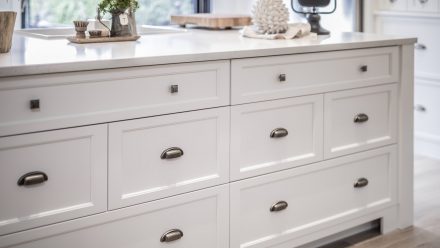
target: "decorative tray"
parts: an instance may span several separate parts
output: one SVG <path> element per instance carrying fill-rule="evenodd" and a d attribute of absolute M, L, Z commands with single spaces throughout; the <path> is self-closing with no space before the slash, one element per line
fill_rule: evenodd
<path fill-rule="evenodd" d="M 134 41 L 138 40 L 141 37 L 139 36 L 135 36 L 115 37 L 109 37 L 89 38 L 90 37 L 82 38 L 78 38 L 74 36 L 70 37 L 67 37 L 68 40 L 73 43 L 83 44 L 90 43 L 94 43 L 113 42 Z"/>

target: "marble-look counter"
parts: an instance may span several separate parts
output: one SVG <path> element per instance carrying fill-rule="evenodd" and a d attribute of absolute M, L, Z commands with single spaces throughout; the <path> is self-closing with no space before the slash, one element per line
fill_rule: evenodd
<path fill-rule="evenodd" d="M 16 76 L 37 74 L 115 68 L 189 62 L 213 60 L 231 59 L 264 56 L 329 51 L 398 45 L 414 43 L 417 39 L 373 34 L 351 33 L 335 33 L 330 36 L 308 37 L 292 40 L 263 40 L 242 38 L 237 30 L 221 31 L 197 30 L 191 30 L 187 32 L 180 33 L 149 35 L 143 36 L 136 42 L 105 43 L 89 44 L 73 44 L 64 39 L 50 40 L 29 37 L 17 34 L 14 35 L 13 46 L 11 52 L 6 54 L 0 54 L 0 77 Z"/>

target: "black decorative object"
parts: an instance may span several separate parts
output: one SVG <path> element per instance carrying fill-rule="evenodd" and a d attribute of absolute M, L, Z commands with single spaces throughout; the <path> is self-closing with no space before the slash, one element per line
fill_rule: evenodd
<path fill-rule="evenodd" d="M 317 33 L 319 35 L 329 35 L 330 33 L 329 31 L 321 27 L 320 22 L 321 18 L 320 14 L 331 14 L 335 12 L 337 7 L 337 0 L 334 0 L 334 7 L 332 11 L 326 12 L 321 12 L 317 9 L 319 8 L 328 6 L 330 4 L 330 0 L 298 0 L 299 5 L 303 6 L 301 7 L 311 8 L 311 10 L 309 11 L 298 10 L 296 9 L 295 8 L 294 0 L 291 0 L 291 6 L 293 11 L 297 13 L 306 15 L 306 17 L 311 26 L 311 32 Z"/>

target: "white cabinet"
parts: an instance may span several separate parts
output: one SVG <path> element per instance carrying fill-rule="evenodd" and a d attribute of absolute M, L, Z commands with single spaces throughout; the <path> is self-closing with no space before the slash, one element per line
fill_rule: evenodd
<path fill-rule="evenodd" d="M 231 134 L 231 179 L 235 180 L 270 172 L 281 170 L 318 161 L 323 159 L 323 95 L 310 96 L 252 104 L 241 105 L 232 107 L 231 114 L 232 127 Z"/>
<path fill-rule="evenodd" d="M 408 8 L 403 12 L 399 11 L 376 12 L 375 18 L 376 31 L 380 33 L 389 34 L 410 36 L 417 37 L 418 41 L 415 45 L 415 80 L 416 84 L 415 107 L 415 152 L 418 154 L 435 158 L 440 158 L 440 139 L 438 135 L 440 132 L 440 126 L 435 124 L 440 122 L 440 112 L 436 104 L 440 95 L 439 87 L 440 85 L 440 66 L 438 62 L 440 55 L 440 35 L 439 31 L 440 21 L 440 0 L 407 0 L 408 4 Z"/>
<path fill-rule="evenodd" d="M 375 150 L 287 171 L 279 172 L 231 184 L 231 248 L 244 248 L 271 247 L 283 243 L 283 247 L 296 247 L 295 239 L 306 233 L 325 227 L 329 227 L 348 219 L 390 206 L 396 202 L 397 189 L 396 184 L 397 170 L 396 151 L 394 146 L 383 149 Z"/>
<path fill-rule="evenodd" d="M 229 207 L 228 186 L 225 185 L 175 197 L 110 212 L 39 229 L 31 230 L 20 235 L 12 235 L 8 237 L 0 237 L 0 247 L 19 248 L 76 248 L 80 247 L 85 248 L 169 248 L 228 248 L 229 234 Z"/>
<path fill-rule="evenodd" d="M 380 5 L 381 9 L 386 10 L 401 11 L 405 11 L 408 7 L 408 0 L 379 0 Z M 411 1 L 413 0 L 409 0 Z"/>
<path fill-rule="evenodd" d="M 324 130 L 325 136 L 325 157 L 330 158 L 395 143 L 397 139 L 397 119 L 398 115 L 397 106 L 397 85 L 393 84 L 390 85 L 329 93 L 325 95 L 325 126 Z"/>
<path fill-rule="evenodd" d="M 114 209 L 206 187 L 229 182 L 229 108 L 214 109 L 121 122 L 110 124 L 109 131 L 109 208 Z"/>
<path fill-rule="evenodd" d="M 32 134 L 0 138 L 0 235 L 80 217 L 107 211 L 107 125 L 94 126 Z"/>
<path fill-rule="evenodd" d="M 389 40 L 384 43 L 370 35 L 356 34 L 354 40 L 341 45 L 314 44 L 309 47 L 321 46 L 320 52 L 244 58 L 216 61 L 7 78 L 0 83 L 0 248 L 145 248 L 293 248 L 380 219 L 383 233 L 412 225 L 412 117 L 412 70 L 412 45 Z M 437 109 L 437 96 L 427 88 L 419 88 L 417 94 L 433 94 L 426 98 L 417 96 L 417 102 L 425 108 L 426 120 L 417 124 L 419 129 L 434 132 L 435 118 L 430 111 Z M 269 41 L 254 40 L 260 45 Z"/>

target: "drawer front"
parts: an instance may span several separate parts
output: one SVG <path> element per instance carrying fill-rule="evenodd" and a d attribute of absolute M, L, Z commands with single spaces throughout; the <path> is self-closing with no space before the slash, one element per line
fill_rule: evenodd
<path fill-rule="evenodd" d="M 406 18 L 390 17 L 380 17 L 379 27 L 378 28 L 382 33 L 396 35 L 402 35 L 414 37 L 417 37 L 418 42 L 415 46 L 415 72 L 416 76 L 421 76 L 440 79 L 440 72 L 438 62 L 438 58 L 440 54 L 440 36 L 436 34 L 440 25 L 440 19 L 436 18 L 422 18 L 410 17 Z"/>
<path fill-rule="evenodd" d="M 380 5 L 381 9 L 386 10 L 400 11 L 404 11 L 407 10 L 408 6 L 408 1 L 414 1 L 412 0 L 380 0 Z"/>
<path fill-rule="evenodd" d="M 75 218 L 100 212 L 107 210 L 107 125 L 101 125 L 88 127 L 17 136 L 13 136 L 0 139 L 0 206 L 0 235 Z"/>
<path fill-rule="evenodd" d="M 267 102 L 233 106 L 231 112 L 231 179 L 234 180 L 263 174 L 321 160 L 323 156 L 323 95 L 310 96 Z"/>
<path fill-rule="evenodd" d="M 113 248 L 220 248 L 229 247 L 229 205 L 228 186 L 221 186 L 178 196 L 146 204 L 139 205 L 85 218 L 80 219 L 12 235 L 0 237 L 0 247 L 17 248 L 52 248 L 56 247 L 71 248 L 96 248 L 100 247 Z M 176 230 L 169 235 L 166 240 L 161 241 L 162 236 L 172 230 Z"/>
<path fill-rule="evenodd" d="M 438 13 L 439 11 L 439 1 L 437 0 L 408 0 L 409 2 L 408 10 L 412 11 L 421 12 L 425 12 Z"/>
<path fill-rule="evenodd" d="M 286 244 L 282 247 L 294 247 L 294 239 L 308 233 L 335 225 L 353 218 L 359 217 L 395 204 L 397 187 L 396 148 L 392 146 L 384 149 L 371 151 L 337 159 L 237 182 L 231 184 L 231 248 L 254 248 L 271 247 L 281 243 Z"/>
<path fill-rule="evenodd" d="M 229 107 L 214 109 L 122 122 L 110 124 L 109 131 L 109 206 L 112 209 L 131 205 L 185 192 L 228 182 L 229 178 Z"/>
<path fill-rule="evenodd" d="M 432 141 L 440 142 L 440 97 L 440 82 L 433 82 L 424 80 L 416 79 L 415 92 L 415 133 L 416 137 L 428 139 Z"/>
<path fill-rule="evenodd" d="M 397 103 L 397 89 L 398 85 L 393 84 L 383 86 L 329 93 L 325 95 L 325 108 L 324 121 L 325 125 L 324 132 L 324 147 L 325 158 L 329 158 L 348 154 L 395 143 L 397 139 L 397 118 L 398 114 Z"/>
<path fill-rule="evenodd" d="M 364 49 L 349 51 L 326 52 L 324 53 L 267 57 L 263 58 L 240 59 L 232 61 L 232 103 L 236 104 L 282 98 L 342 89 L 359 87 L 373 84 L 398 82 L 398 47 L 388 47 L 386 48 Z"/>
<path fill-rule="evenodd" d="M 137 118 L 183 111 L 229 105 L 229 61 L 217 61 L 213 62 L 146 67 L 138 67 L 87 72 L 45 75 L 2 80 L 0 87 L 0 136 L 35 131 L 97 123 Z"/>

